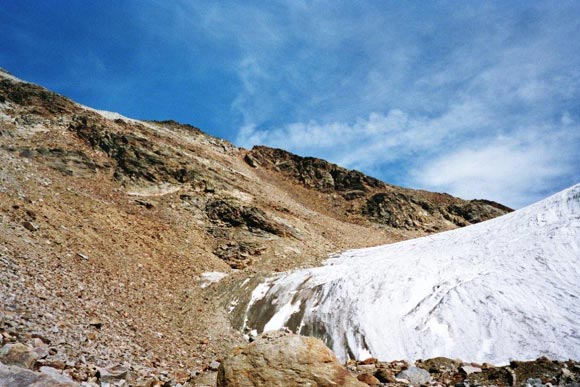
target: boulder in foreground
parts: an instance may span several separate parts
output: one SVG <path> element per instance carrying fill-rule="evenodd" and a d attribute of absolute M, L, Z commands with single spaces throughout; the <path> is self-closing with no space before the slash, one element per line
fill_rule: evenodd
<path fill-rule="evenodd" d="M 16 366 L 11 366 L 0 363 L 0 387 L 16 387 L 20 386 L 37 387 L 78 387 L 79 385 L 65 375 L 61 375 L 55 372 L 49 374 L 38 372 L 34 372 L 30 370 Z"/>
<path fill-rule="evenodd" d="M 305 337 L 281 331 L 265 332 L 253 342 L 243 347 L 236 348 L 221 364 L 218 371 L 217 382 L 217 387 L 270 386 L 306 386 L 310 385 L 319 387 L 336 386 L 363 387 L 367 386 L 349 374 L 345 368 L 339 364 L 333 352 L 325 346 L 321 340 L 310 337 Z"/>

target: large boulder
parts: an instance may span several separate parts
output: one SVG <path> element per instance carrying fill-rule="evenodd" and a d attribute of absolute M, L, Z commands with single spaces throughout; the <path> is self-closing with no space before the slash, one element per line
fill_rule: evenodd
<path fill-rule="evenodd" d="M 428 371 L 421 368 L 411 366 L 405 370 L 401 371 L 400 373 L 396 375 L 396 378 L 406 380 L 412 385 L 417 386 L 428 383 L 428 382 L 432 381 L 432 378 Z"/>
<path fill-rule="evenodd" d="M 3 363 L 7 365 L 13 365 L 29 369 L 33 369 L 36 362 L 38 358 L 38 354 L 32 349 L 23 344 L 19 343 L 12 344 L 7 344 L 3 346 L 0 350 L 0 363 Z"/>
<path fill-rule="evenodd" d="M 47 373 L 34 372 L 30 370 L 15 366 L 9 366 L 0 363 L 0 387 L 17 387 L 21 386 L 34 387 L 78 387 L 79 385 L 65 375 L 58 374 L 57 372 Z"/>
<path fill-rule="evenodd" d="M 218 370 L 217 381 L 217 387 L 274 386 L 316 386 L 320 387 L 333 386 L 365 387 L 366 385 L 355 378 L 342 366 L 338 362 L 332 351 L 326 347 L 322 341 L 316 338 L 301 336 L 281 331 L 265 332 L 253 342 L 243 347 L 236 348 L 221 364 Z"/>

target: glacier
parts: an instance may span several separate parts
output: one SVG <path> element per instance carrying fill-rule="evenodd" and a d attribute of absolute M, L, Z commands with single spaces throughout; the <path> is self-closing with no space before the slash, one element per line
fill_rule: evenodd
<path fill-rule="evenodd" d="M 382 360 L 397 359 L 413 360 L 441 356 L 471 361 L 504 364 L 513 359 L 521 360 L 547 356 L 553 359 L 580 358 L 580 183 L 536 204 L 492 220 L 463 228 L 393 244 L 347 251 L 329 259 L 320 267 L 294 271 L 267 278 L 254 288 L 245 312 L 244 329 L 258 332 L 286 328 L 298 333 L 321 337 L 341 360 L 374 357 Z"/>

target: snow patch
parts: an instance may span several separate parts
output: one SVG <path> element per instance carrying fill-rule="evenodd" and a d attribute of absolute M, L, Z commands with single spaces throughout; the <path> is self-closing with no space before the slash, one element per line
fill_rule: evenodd
<path fill-rule="evenodd" d="M 227 273 L 219 272 L 205 272 L 201 274 L 200 282 L 200 286 L 201 288 L 205 288 L 209 286 L 214 283 L 217 283 L 228 275 Z"/>
<path fill-rule="evenodd" d="M 144 187 L 135 187 L 131 188 L 127 191 L 127 195 L 131 196 L 142 197 L 157 197 L 162 196 L 180 191 L 181 187 L 165 183 Z"/>
<path fill-rule="evenodd" d="M 4 69 L 0 68 L 0 77 L 11 80 L 12 81 L 20 83 L 28 83 L 18 78 L 7 72 Z"/>
<path fill-rule="evenodd" d="M 543 355 L 556 359 L 580 358 L 580 184 L 533 205 L 499 218 L 464 228 L 399 243 L 345 252 L 326 261 L 323 267 L 295 271 L 269 278 L 254 289 L 247 310 L 244 329 L 260 328 L 246 324 L 260 320 L 256 316 L 270 316 L 263 326 L 264 330 L 286 327 L 292 318 L 292 330 L 321 337 L 329 344 L 342 361 L 350 357 L 361 359 L 371 356 L 381 359 L 415 359 L 442 356 L 480 362 L 507 363 L 511 359 L 534 359 Z"/>

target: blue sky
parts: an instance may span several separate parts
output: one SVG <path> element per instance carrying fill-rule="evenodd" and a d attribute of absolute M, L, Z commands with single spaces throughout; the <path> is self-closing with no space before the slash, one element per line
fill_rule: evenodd
<path fill-rule="evenodd" d="M 3 0 L 0 4 L 0 65 L 20 78 L 43 85 L 84 104 L 141 119 L 173 119 L 198 126 L 205 131 L 245 147 L 262 144 L 283 148 L 302 155 L 322 157 L 350 168 L 356 168 L 391 183 L 451 193 L 466 198 L 488 198 L 518 208 L 580 181 L 580 1 L 511 1 L 483 2 L 365 1 L 211 2 L 175 1 Z"/>

